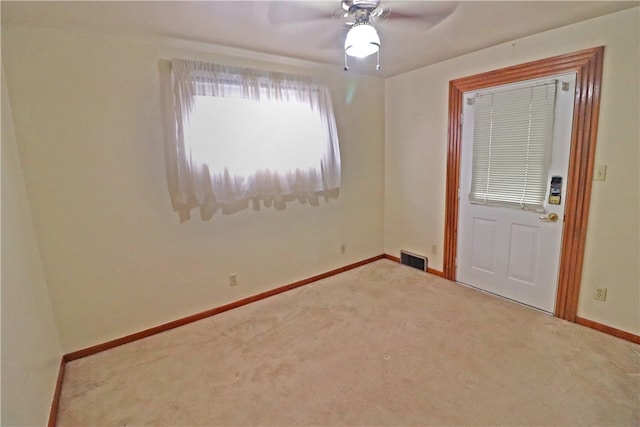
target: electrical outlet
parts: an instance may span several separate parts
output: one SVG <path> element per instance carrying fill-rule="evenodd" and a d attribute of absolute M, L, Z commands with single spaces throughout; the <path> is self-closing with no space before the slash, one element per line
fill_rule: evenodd
<path fill-rule="evenodd" d="M 229 275 L 229 282 L 231 287 L 237 286 L 238 284 L 237 274 L 235 273 L 233 273 Z"/>
<path fill-rule="evenodd" d="M 340 246 L 340 252 L 341 254 L 345 254 L 346 252 L 346 244 L 345 246 L 344 244 Z"/>
<path fill-rule="evenodd" d="M 431 252 L 432 254 L 436 254 L 438 253 L 438 249 L 437 245 L 432 245 L 431 248 Z"/>
<path fill-rule="evenodd" d="M 596 288 L 595 291 L 594 295 L 594 299 L 601 301 L 606 301 L 607 292 L 607 288 Z"/>

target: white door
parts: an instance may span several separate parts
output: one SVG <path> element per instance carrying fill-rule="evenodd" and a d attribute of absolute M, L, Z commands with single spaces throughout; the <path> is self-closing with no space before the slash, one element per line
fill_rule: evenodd
<path fill-rule="evenodd" d="M 456 274 L 457 281 L 522 303 L 553 314 L 555 304 L 564 215 L 565 192 L 569 158 L 575 86 L 575 73 L 463 94 L 464 95 L 463 124 L 459 200 L 458 236 Z M 521 208 L 498 203 L 479 204 L 478 199 L 470 200 L 474 151 L 474 117 L 476 96 L 543 84 L 555 81 L 555 120 L 552 125 L 553 139 L 543 199 L 541 206 Z M 558 192 L 558 176 L 561 180 L 560 198 L 554 197 Z M 552 177 L 555 185 L 551 191 Z"/>

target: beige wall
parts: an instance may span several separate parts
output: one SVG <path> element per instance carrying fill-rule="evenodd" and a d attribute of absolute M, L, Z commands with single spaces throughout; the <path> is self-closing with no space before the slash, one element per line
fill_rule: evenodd
<path fill-rule="evenodd" d="M 2 239 L 1 248 L 2 282 L 1 286 L 2 366 L 2 416 L 0 422 L 3 426 L 27 426 L 46 425 L 62 353 L 59 343 L 38 246 L 32 222 L 32 216 L 25 188 L 3 73 L 2 80 L 2 140 L 1 167 Z"/>
<path fill-rule="evenodd" d="M 428 255 L 432 268 L 442 269 L 442 251 L 444 231 L 445 189 L 447 142 L 448 81 L 454 79 L 517 64 L 601 45 L 605 45 L 605 56 L 599 128 L 595 163 L 608 166 L 606 182 L 594 182 L 592 194 L 585 260 L 578 315 L 635 334 L 640 334 L 640 290 L 639 167 L 640 138 L 638 125 L 640 92 L 639 83 L 639 7 L 517 40 L 456 58 L 386 80 L 385 197 L 385 252 L 396 255 L 402 248 Z M 608 286 L 607 301 L 603 303 L 592 299 L 595 286 Z M 432 245 L 437 245 L 437 254 L 432 254 Z"/>
<path fill-rule="evenodd" d="M 639 159 L 638 12 L 637 8 L 526 38 L 464 56 L 383 81 L 340 72 L 318 71 L 223 56 L 185 45 L 6 26 L 2 28 L 2 52 L 16 132 L 8 129 L 7 91 L 3 89 L 2 130 L 2 424 L 42 424 L 51 399 L 59 355 L 201 311 L 384 252 L 397 255 L 401 248 L 429 255 L 431 268 L 442 269 L 448 80 L 598 45 L 606 45 L 601 117 L 595 163 L 608 165 L 607 181 L 594 184 L 579 316 L 639 334 Z M 269 208 L 216 216 L 206 222 L 197 216 L 182 224 L 171 210 L 166 187 L 159 103 L 158 61 L 172 56 L 322 75 L 329 83 L 336 109 L 343 164 L 343 184 L 339 198 L 313 206 L 291 203 L 283 212 Z M 604 283 L 609 288 L 608 301 L 600 304 L 590 297 L 594 287 Z M 238 273 L 239 287 L 229 288 L 227 274 Z M 347 254 L 338 253 L 341 244 L 347 245 Z M 58 346 L 54 316 L 61 340 Z"/>
<path fill-rule="evenodd" d="M 159 103 L 158 60 L 178 57 L 304 73 L 313 71 L 273 63 L 261 63 L 180 47 L 168 42 L 134 40 L 21 27 L 2 28 L 2 49 L 21 160 L 63 352 L 76 350 L 237 300 L 379 254 L 383 252 L 384 124 L 384 80 L 341 72 L 315 71 L 327 80 L 333 98 L 343 162 L 343 181 L 339 197 L 313 206 L 293 202 L 280 212 L 272 208 L 242 211 L 232 215 L 217 214 L 206 222 L 194 210 L 191 221 L 181 223 L 171 208 L 165 177 L 162 127 Z M 239 286 L 230 288 L 228 274 L 237 273 Z M 356 91 L 351 103 L 346 101 L 352 89 Z M 346 254 L 340 254 L 340 245 L 346 245 Z"/>

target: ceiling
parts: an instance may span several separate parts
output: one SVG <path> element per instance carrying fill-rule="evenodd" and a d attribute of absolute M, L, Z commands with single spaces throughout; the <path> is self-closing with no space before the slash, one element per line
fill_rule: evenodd
<path fill-rule="evenodd" d="M 282 57 L 319 63 L 342 69 L 344 58 L 342 47 L 346 33 L 342 21 L 331 16 L 340 8 L 340 0 L 326 1 L 46 1 L 42 2 L 20 1 L 1 1 L 1 25 L 14 24 L 86 32 L 95 32 L 126 37 L 161 38 L 204 43 L 208 46 L 234 48 L 233 52 L 239 55 L 267 54 L 271 59 Z M 518 38 L 640 5 L 640 1 L 402 1 L 382 0 L 382 4 L 391 9 L 388 20 L 375 24 L 381 36 L 381 71 L 375 71 L 375 57 L 362 60 L 349 59 L 352 71 L 388 77 Z M 401 14 L 421 14 L 422 19 L 401 19 Z"/>

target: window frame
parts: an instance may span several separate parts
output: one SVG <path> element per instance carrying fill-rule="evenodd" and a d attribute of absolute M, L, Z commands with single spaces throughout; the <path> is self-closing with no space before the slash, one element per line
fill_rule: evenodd
<path fill-rule="evenodd" d="M 315 200 L 320 194 L 331 195 L 340 188 L 341 180 L 341 164 L 338 134 L 330 91 L 322 80 L 309 76 L 209 63 L 191 60 L 174 59 L 169 62 L 169 72 L 162 74 L 165 97 L 163 104 L 163 114 L 165 118 L 165 148 L 168 188 L 174 210 L 180 213 L 181 220 L 189 219 L 189 210 L 197 207 L 212 212 L 225 207 L 246 205 L 251 199 L 255 203 L 262 199 L 267 206 L 275 202 L 279 205 L 290 199 Z M 210 174 L 206 166 L 198 168 L 198 162 L 193 161 L 186 128 L 197 96 L 238 97 L 253 100 L 265 99 L 286 102 L 294 100 L 306 103 L 317 113 L 322 123 L 323 136 L 326 142 L 320 164 L 314 168 L 303 171 L 298 170 L 282 173 L 266 170 L 256 171 L 254 175 L 250 175 L 251 185 L 242 185 L 246 177 L 232 176 L 227 173 Z"/>

